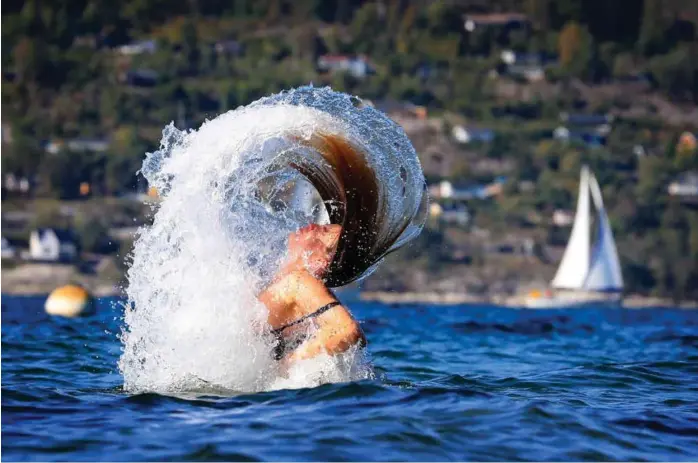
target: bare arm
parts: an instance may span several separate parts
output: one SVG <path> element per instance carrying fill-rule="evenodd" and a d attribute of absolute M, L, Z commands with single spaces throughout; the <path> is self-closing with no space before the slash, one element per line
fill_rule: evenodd
<path fill-rule="evenodd" d="M 345 351 L 357 343 L 366 344 L 366 340 L 362 331 L 356 321 L 344 306 L 340 305 L 334 307 L 317 317 L 320 328 L 313 338 L 305 343 L 289 356 L 289 361 L 311 358 L 323 352 L 331 355 L 340 353 Z M 297 304 L 305 313 L 311 313 L 323 306 L 336 300 L 334 296 L 324 284 L 310 275 L 301 278 L 299 283 L 303 285 L 304 290 L 298 293 Z"/>

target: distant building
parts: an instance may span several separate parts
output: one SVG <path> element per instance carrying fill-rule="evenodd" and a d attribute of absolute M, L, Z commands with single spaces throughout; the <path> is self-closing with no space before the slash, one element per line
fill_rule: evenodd
<path fill-rule="evenodd" d="M 16 257 L 17 253 L 16 249 L 4 235 L 1 239 L 1 257 L 4 259 L 12 259 Z"/>
<path fill-rule="evenodd" d="M 466 127 L 459 125 L 457 125 L 452 128 L 451 134 L 455 141 L 464 144 L 480 142 L 483 143 L 488 143 L 494 141 L 495 133 L 492 129 L 482 128 Z"/>
<path fill-rule="evenodd" d="M 530 26 L 530 20 L 525 14 L 512 12 L 513 13 L 500 13 L 478 14 L 467 14 L 463 16 L 463 21 L 464 29 L 468 32 L 474 32 L 475 30 L 490 27 L 497 27 L 509 29 L 528 29 Z"/>
<path fill-rule="evenodd" d="M 230 56 L 240 56 L 244 53 L 244 48 L 243 44 L 236 40 L 221 40 L 216 42 L 213 46 L 214 50 L 219 54 L 224 54 Z"/>
<path fill-rule="evenodd" d="M 31 186 L 28 178 L 24 177 L 18 177 L 11 173 L 7 173 L 3 178 L 3 183 L 2 187 L 9 192 L 14 192 L 25 193 L 29 192 Z"/>
<path fill-rule="evenodd" d="M 508 65 L 519 64 L 534 64 L 547 65 L 556 64 L 558 61 L 557 55 L 544 52 L 538 52 L 534 53 L 528 52 L 518 52 L 510 49 L 506 49 L 500 52 L 500 58 L 501 62 Z"/>
<path fill-rule="evenodd" d="M 321 55 L 317 61 L 317 67 L 320 72 L 345 72 L 357 78 L 364 78 L 370 74 L 374 74 L 374 69 L 366 57 L 363 56 L 353 57 L 345 55 Z"/>
<path fill-rule="evenodd" d="M 610 132 L 611 126 L 614 119 L 612 115 L 604 114 L 579 114 L 562 112 L 560 116 L 561 121 L 567 126 L 582 127 L 590 127 L 599 133 L 606 134 Z"/>
<path fill-rule="evenodd" d="M 607 135 L 611 132 L 612 128 L 613 116 L 602 114 L 580 114 L 560 113 L 560 119 L 566 125 L 556 128 L 553 135 L 557 140 L 574 141 L 579 142 L 591 147 L 605 145 Z"/>
<path fill-rule="evenodd" d="M 545 68 L 557 63 L 557 57 L 553 55 L 544 53 L 521 53 L 508 49 L 500 53 L 501 64 L 494 69 L 491 73 L 492 76 L 498 76 L 503 75 L 528 81 L 533 82 L 545 80 Z"/>
<path fill-rule="evenodd" d="M 33 260 L 56 262 L 72 262 L 78 257 L 78 244 L 77 240 L 72 232 L 68 230 L 49 228 L 40 228 L 31 232 L 29 243 L 29 256 Z"/>
<path fill-rule="evenodd" d="M 129 56 L 142 54 L 147 53 L 151 54 L 157 51 L 157 42 L 154 40 L 143 40 L 134 42 L 117 47 L 117 52 L 122 55 Z"/>
<path fill-rule="evenodd" d="M 446 204 L 432 203 L 430 206 L 430 215 L 436 219 L 443 223 L 454 224 L 462 226 L 466 226 L 470 221 L 471 216 L 467 207 L 463 204 Z"/>
<path fill-rule="evenodd" d="M 156 71 L 148 69 L 137 69 L 135 70 L 130 70 L 120 75 L 119 81 L 127 85 L 134 87 L 142 87 L 147 88 L 156 86 L 159 78 L 159 73 Z"/>
<path fill-rule="evenodd" d="M 690 172 L 685 172 L 679 175 L 677 179 L 669 184 L 668 189 L 669 195 L 692 198 L 698 198 L 698 171 L 688 171 Z"/>
<path fill-rule="evenodd" d="M 493 182 L 483 185 L 474 185 L 463 188 L 455 188 L 450 181 L 442 181 L 437 184 L 431 185 L 428 189 L 430 197 L 437 199 L 446 199 L 456 201 L 466 201 L 474 199 L 484 199 L 501 194 L 503 190 L 503 186 L 506 182 L 506 177 L 501 176 L 496 178 Z"/>
<path fill-rule="evenodd" d="M 572 225 L 574 221 L 574 215 L 572 211 L 559 209 L 554 211 L 552 218 L 553 224 L 559 227 L 568 227 Z"/>
<path fill-rule="evenodd" d="M 83 138 L 76 138 L 78 139 L 66 140 L 56 140 L 50 141 L 46 144 L 45 149 L 49 154 L 56 154 L 64 150 L 79 152 L 106 152 L 110 146 L 110 141 L 107 139 Z"/>
<path fill-rule="evenodd" d="M 528 82 L 539 82 L 545 80 L 545 70 L 543 66 L 539 64 L 513 64 L 507 66 L 505 69 L 505 74 L 511 77 L 522 79 Z"/>
<path fill-rule="evenodd" d="M 553 137 L 558 140 L 565 141 L 573 141 L 581 143 L 591 147 L 603 146 L 606 142 L 605 136 L 593 132 L 580 130 L 571 130 L 566 127 L 559 127 L 553 131 Z"/>
<path fill-rule="evenodd" d="M 436 184 L 434 184 L 428 187 L 429 197 L 437 199 L 446 198 L 452 198 L 454 190 L 452 183 L 444 180 Z"/>

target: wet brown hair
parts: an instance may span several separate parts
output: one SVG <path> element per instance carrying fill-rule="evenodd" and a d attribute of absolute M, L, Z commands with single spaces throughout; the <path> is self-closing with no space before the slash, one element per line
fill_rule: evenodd
<path fill-rule="evenodd" d="M 383 212 L 387 210 L 387 198 L 381 196 L 377 177 L 360 148 L 335 135 L 315 133 L 309 139 L 298 139 L 299 144 L 310 147 L 320 153 L 331 168 L 334 175 L 329 176 L 300 162 L 292 165 L 313 184 L 326 205 L 331 223 L 341 225 L 342 229 L 336 253 L 325 280 L 326 284 L 331 287 L 342 286 L 355 280 L 384 256 L 409 224 L 409 220 L 405 218 L 397 227 L 385 227 Z"/>

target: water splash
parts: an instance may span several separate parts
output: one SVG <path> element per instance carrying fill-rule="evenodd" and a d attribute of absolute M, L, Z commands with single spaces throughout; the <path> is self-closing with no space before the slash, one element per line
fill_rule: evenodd
<path fill-rule="evenodd" d="M 321 382 L 356 379 L 371 374 L 364 366 L 362 352 L 349 352 L 340 358 L 319 358 L 296 366 L 281 379 L 270 354 L 272 341 L 267 334 L 266 309 L 255 296 L 271 280 L 285 254 L 287 234 L 310 222 L 342 223 L 344 232 L 327 283 L 335 287 L 366 276 L 384 256 L 416 236 L 423 226 L 426 208 L 423 174 L 415 153 L 402 129 L 382 114 L 355 98 L 326 89 L 306 87 L 268 97 L 208 121 L 195 131 L 179 131 L 171 124 L 164 129 L 160 150 L 147 155 L 141 172 L 162 197 L 152 225 L 141 230 L 134 248 L 132 264 L 128 272 L 126 327 L 122 335 L 124 351 L 119 363 L 127 390 L 173 391 L 201 387 L 202 383 L 242 391 L 313 385 Z"/>

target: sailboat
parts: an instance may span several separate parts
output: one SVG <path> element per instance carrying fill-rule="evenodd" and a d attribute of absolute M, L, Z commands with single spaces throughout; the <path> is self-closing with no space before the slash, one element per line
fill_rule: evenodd
<path fill-rule="evenodd" d="M 569 241 L 549 290 L 542 292 L 534 292 L 526 296 L 524 306 L 531 308 L 553 308 L 622 305 L 623 280 L 618 254 L 609 221 L 604 206 L 600 187 L 595 177 L 587 166 L 582 166 L 576 213 Z M 592 246 L 590 199 L 596 210 L 596 238 Z"/>

